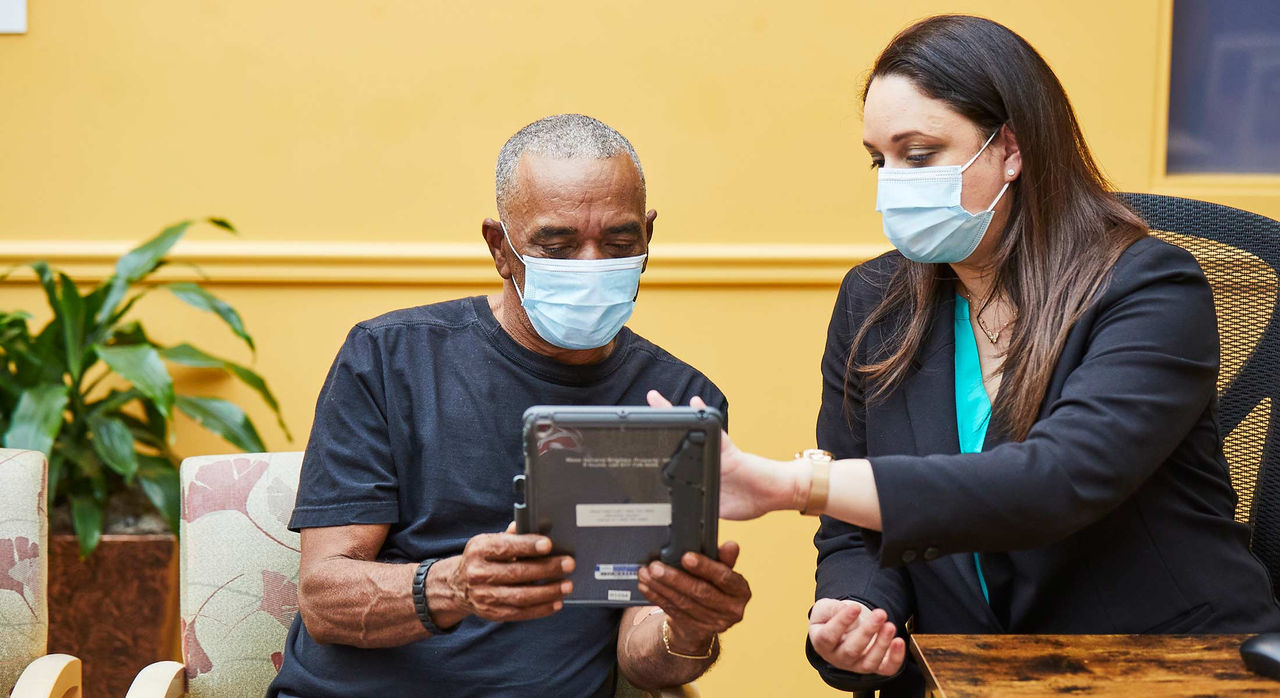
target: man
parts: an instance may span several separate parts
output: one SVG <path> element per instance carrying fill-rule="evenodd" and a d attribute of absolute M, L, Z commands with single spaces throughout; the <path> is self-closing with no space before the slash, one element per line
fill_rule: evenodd
<path fill-rule="evenodd" d="M 724 412 L 726 398 L 704 375 L 625 328 L 645 264 L 656 211 L 645 211 L 645 179 L 632 145 L 609 126 L 582 115 L 557 115 L 529 124 L 506 143 L 498 158 L 495 188 L 500 221 L 485 219 L 482 232 L 503 282 L 502 293 L 401 310 L 359 324 L 349 333 L 320 394 L 291 527 L 301 531 L 300 612 L 291 629 L 281 670 L 269 696 L 611 696 L 618 670 L 635 686 L 656 687 L 684 684 L 705 672 L 717 655 L 716 634 L 739 621 L 751 592 L 734 567 L 738 545 L 723 544 L 717 561 L 691 553 L 682 561 L 687 572 L 655 562 L 640 571 L 640 590 L 658 607 L 606 608 L 562 607 L 573 559 L 549 555 L 551 540 L 539 535 L 515 535 L 512 527 L 512 476 L 522 471 L 521 414 L 532 404 L 644 405 L 650 388 L 686 402 L 697 395 Z"/>

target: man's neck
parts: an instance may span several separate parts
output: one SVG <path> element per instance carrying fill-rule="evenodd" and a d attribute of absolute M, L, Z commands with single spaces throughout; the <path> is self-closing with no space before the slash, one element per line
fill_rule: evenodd
<path fill-rule="evenodd" d="M 616 344 L 616 337 L 604 346 L 592 349 L 582 350 L 567 349 L 550 344 L 539 335 L 533 327 L 514 293 L 505 288 L 503 293 L 490 294 L 487 298 L 489 305 L 501 328 L 519 344 L 530 351 L 547 357 L 558 362 L 571 365 L 587 365 L 599 363 L 610 356 Z"/>

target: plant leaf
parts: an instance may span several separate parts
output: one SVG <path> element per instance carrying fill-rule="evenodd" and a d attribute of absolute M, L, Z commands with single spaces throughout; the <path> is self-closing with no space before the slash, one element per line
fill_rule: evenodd
<path fill-rule="evenodd" d="M 208 223 L 234 234 L 238 234 L 238 232 L 234 226 L 227 220 L 219 217 L 210 217 L 206 219 Z"/>
<path fill-rule="evenodd" d="M 126 482 L 131 482 L 137 471 L 139 466 L 134 449 L 134 438 L 128 426 L 119 418 L 107 416 L 100 416 L 89 419 L 93 439 L 92 444 L 95 451 L 107 466 L 125 478 Z"/>
<path fill-rule="evenodd" d="M 40 451 L 49 457 L 54 440 L 63 424 L 63 414 L 68 398 L 66 386 L 54 383 L 46 383 L 24 390 L 19 399 L 4 437 L 4 446 L 10 448 L 20 448 Z"/>
<path fill-rule="evenodd" d="M 187 220 L 168 227 L 156 236 L 136 247 L 118 260 L 115 273 L 128 283 L 133 283 L 143 278 L 156 268 L 160 261 L 176 243 L 180 240 L 193 221 Z"/>
<path fill-rule="evenodd" d="M 118 373 L 147 397 L 151 399 L 166 417 L 171 415 L 174 402 L 174 393 L 172 379 L 155 348 L 146 344 L 119 347 L 97 345 L 95 349 L 104 362 L 113 370 Z"/>
<path fill-rule="evenodd" d="M 66 352 L 66 364 L 74 382 L 79 382 L 83 365 L 84 316 L 85 312 L 84 302 L 72 280 L 64 273 L 59 273 L 61 289 L 57 310 L 62 316 L 62 327 Z"/>
<path fill-rule="evenodd" d="M 217 298 L 197 284 L 188 282 L 179 282 L 164 286 L 181 300 L 198 309 L 217 314 L 231 329 L 240 338 L 252 349 L 257 351 L 252 339 L 245 329 L 243 321 L 239 314 L 231 305 Z"/>
<path fill-rule="evenodd" d="M 116 308 L 132 284 L 150 274 L 157 266 L 162 258 L 181 238 L 193 222 L 188 220 L 169 227 L 124 255 L 117 262 L 115 272 L 105 283 L 106 289 L 105 295 L 94 317 L 94 322 L 99 325 L 106 323 L 115 314 Z"/>
<path fill-rule="evenodd" d="M 117 346 L 147 344 L 151 343 L 140 323 L 136 321 L 132 321 L 124 325 L 114 328 L 110 336 L 110 339 L 113 346 Z"/>
<path fill-rule="evenodd" d="M 66 428 L 59 435 L 53 446 L 53 453 L 50 459 L 51 463 L 56 460 L 62 462 L 62 487 L 69 496 L 90 491 L 101 501 L 105 501 L 108 489 L 107 478 L 100 458 L 94 450 L 87 435 L 87 424 L 82 424 L 78 434 L 73 432 L 77 423 L 69 422 Z"/>
<path fill-rule="evenodd" d="M 48 504 L 51 509 L 58 495 L 65 470 L 65 458 L 56 448 L 49 456 L 48 485 Z"/>
<path fill-rule="evenodd" d="M 275 413 L 278 425 L 291 442 L 292 436 L 285 423 L 278 402 L 260 375 L 246 367 L 210 354 L 187 343 L 159 350 L 162 358 L 183 365 L 201 368 L 220 368 L 230 373 L 258 393 L 263 400 Z"/>
<path fill-rule="evenodd" d="M 252 422 L 240 407 L 226 400 L 215 398 L 178 395 L 175 402 L 179 409 L 207 429 L 223 438 L 245 452 L 262 452 L 266 450 L 257 431 Z"/>
<path fill-rule="evenodd" d="M 81 555 L 81 559 L 87 558 L 96 548 L 100 541 L 102 530 L 102 506 L 97 500 L 90 496 L 80 495 L 73 495 L 70 499 L 72 514 L 73 526 L 79 540 Z"/>
<path fill-rule="evenodd" d="M 56 286 L 51 269 L 46 262 L 38 261 L 29 265 L 36 273 L 39 281 L 45 292 L 50 308 L 56 311 L 59 305 Z"/>
<path fill-rule="evenodd" d="M 86 405 L 91 417 L 99 415 L 108 415 L 118 410 L 130 401 L 142 397 L 141 392 L 135 389 L 124 391 L 112 389 L 106 396 L 99 400 Z"/>
<path fill-rule="evenodd" d="M 138 454 L 139 465 L 138 476 L 139 483 L 145 495 L 169 523 L 172 533 L 178 534 L 181 502 L 181 490 L 178 470 L 171 461 L 162 457 L 143 454 Z"/>

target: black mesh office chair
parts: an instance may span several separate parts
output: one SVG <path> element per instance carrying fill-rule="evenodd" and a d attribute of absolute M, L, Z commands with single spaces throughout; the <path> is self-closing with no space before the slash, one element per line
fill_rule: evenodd
<path fill-rule="evenodd" d="M 1196 257 L 1213 289 L 1221 348 L 1221 366 L 1219 379 L 1220 423 L 1225 436 L 1224 449 L 1239 500 L 1235 517 L 1251 527 L 1251 548 L 1269 570 L 1275 591 L 1280 592 L 1280 413 L 1280 309 L 1280 222 L 1253 213 L 1203 201 L 1161 195 L 1122 193 L 1117 196 L 1143 218 L 1156 236 L 1183 247 Z"/>

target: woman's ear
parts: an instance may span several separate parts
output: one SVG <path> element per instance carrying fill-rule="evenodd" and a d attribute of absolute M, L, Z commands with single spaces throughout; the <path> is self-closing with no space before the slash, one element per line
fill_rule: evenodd
<path fill-rule="evenodd" d="M 1021 156 L 1016 135 L 1006 123 L 1001 130 L 1000 143 L 1004 154 L 1003 169 L 1003 181 L 1012 182 L 1020 176 L 1022 168 Z"/>

